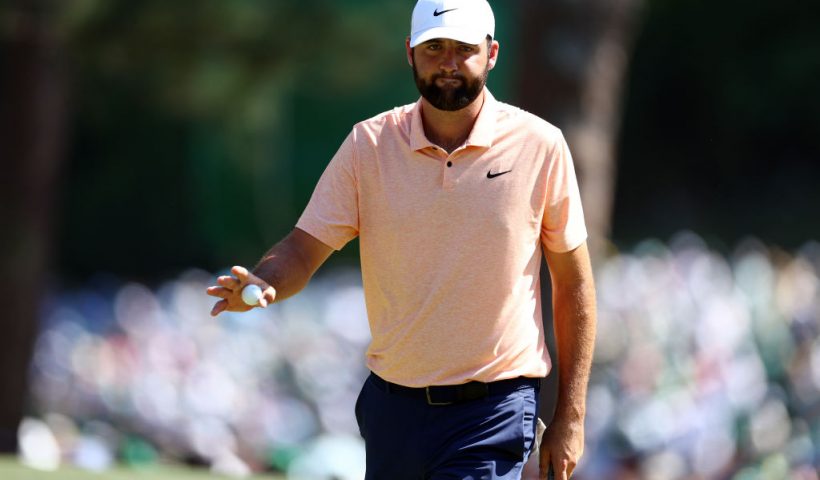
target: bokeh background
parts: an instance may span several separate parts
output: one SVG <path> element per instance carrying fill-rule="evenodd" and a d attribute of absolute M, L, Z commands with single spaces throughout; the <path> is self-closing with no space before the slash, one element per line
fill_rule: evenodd
<path fill-rule="evenodd" d="M 0 5 L 0 285 L 4 299 L 0 322 L 0 449 L 41 470 L 70 464 L 94 471 L 168 463 L 199 465 L 228 476 L 271 471 L 292 478 L 361 478 L 363 451 L 353 416 L 368 340 L 356 241 L 332 257 L 301 295 L 262 311 L 211 319 L 204 288 L 233 264 L 253 265 L 262 253 L 292 228 L 327 162 L 354 123 L 418 97 L 404 53 L 412 0 L 191 1 L 7 0 Z M 563 130 L 573 151 L 582 188 L 599 293 L 599 334 L 589 396 L 586 454 L 574 479 L 814 479 L 820 466 L 820 99 L 820 3 L 795 1 L 763 2 L 680 0 L 495 0 L 500 60 L 488 83 L 497 98 L 538 114 Z"/>

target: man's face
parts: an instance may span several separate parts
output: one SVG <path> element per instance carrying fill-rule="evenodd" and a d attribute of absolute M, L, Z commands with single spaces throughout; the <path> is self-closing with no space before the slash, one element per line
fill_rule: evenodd
<path fill-rule="evenodd" d="M 474 101 L 482 91 L 486 83 L 488 73 L 494 63 L 494 57 L 488 47 L 488 42 L 483 42 L 478 45 L 468 44 L 449 39 L 434 39 L 418 45 L 412 49 L 412 65 L 415 82 L 421 96 L 437 109 L 448 111 L 460 110 Z M 494 48 L 492 42 L 489 48 Z"/>

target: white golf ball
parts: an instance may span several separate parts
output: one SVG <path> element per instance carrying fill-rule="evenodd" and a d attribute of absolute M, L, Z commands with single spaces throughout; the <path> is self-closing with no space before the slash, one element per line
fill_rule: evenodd
<path fill-rule="evenodd" d="M 258 305 L 259 301 L 262 297 L 262 289 L 258 286 L 254 284 L 250 284 L 243 288 L 242 293 L 242 298 L 244 302 L 248 305 L 253 306 Z"/>

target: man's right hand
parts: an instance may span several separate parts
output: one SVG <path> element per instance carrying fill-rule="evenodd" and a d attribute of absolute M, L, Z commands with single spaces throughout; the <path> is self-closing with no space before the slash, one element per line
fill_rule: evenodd
<path fill-rule="evenodd" d="M 250 284 L 254 284 L 258 286 L 262 289 L 262 296 L 259 302 L 258 306 L 264 308 L 269 304 L 273 302 L 276 296 L 276 290 L 261 279 L 249 272 L 246 268 L 239 266 L 234 266 L 231 270 L 232 275 L 221 276 L 217 278 L 217 285 L 207 288 L 206 294 L 222 299 L 217 301 L 211 311 L 211 316 L 216 316 L 223 311 L 236 312 L 246 312 L 256 307 L 248 305 L 243 301 L 241 293 L 244 287 Z"/>

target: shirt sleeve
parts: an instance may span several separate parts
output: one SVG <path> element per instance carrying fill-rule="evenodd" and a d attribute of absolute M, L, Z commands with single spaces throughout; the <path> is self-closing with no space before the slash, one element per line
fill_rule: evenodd
<path fill-rule="evenodd" d="M 544 247 L 550 251 L 561 253 L 573 250 L 582 244 L 587 239 L 587 233 L 582 205 L 575 170 L 569 148 L 560 130 L 550 157 L 549 162 L 545 207 L 541 227 L 541 240 Z"/>
<path fill-rule="evenodd" d="M 339 250 L 347 243 L 359 234 L 359 210 L 357 173 L 355 153 L 355 130 L 349 134 L 327 166 L 316 186 L 309 202 L 295 226 L 308 233 L 335 250 Z"/>

